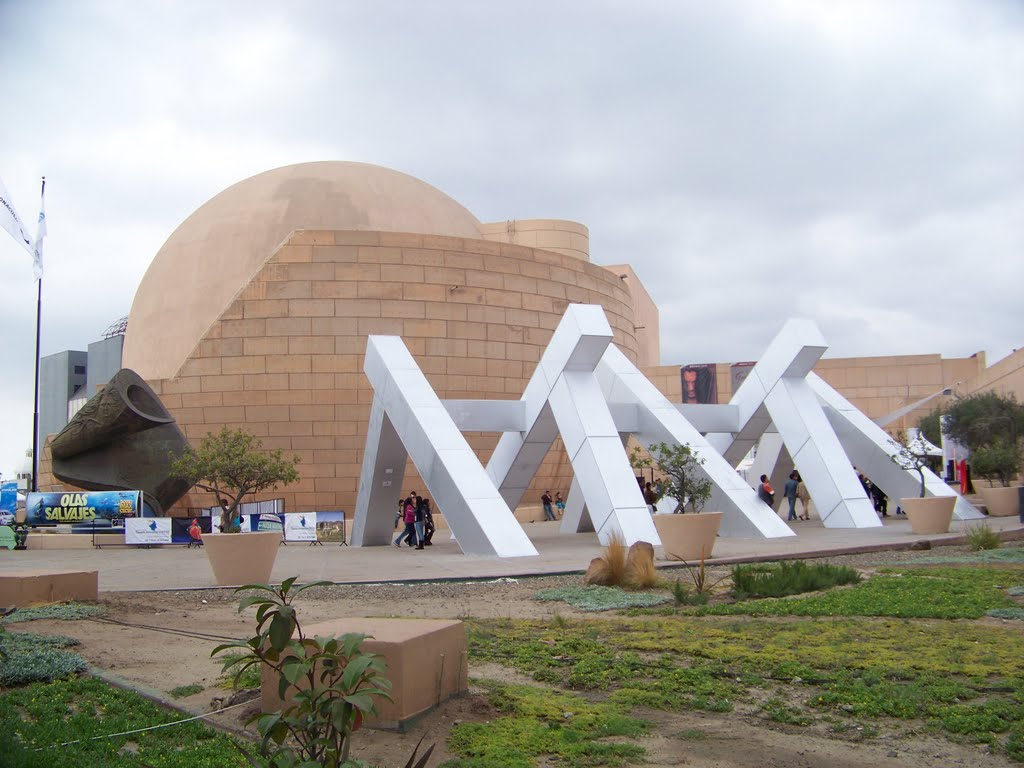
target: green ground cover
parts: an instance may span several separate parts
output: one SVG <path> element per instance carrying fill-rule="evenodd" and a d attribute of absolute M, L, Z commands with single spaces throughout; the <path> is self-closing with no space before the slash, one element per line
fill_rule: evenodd
<path fill-rule="evenodd" d="M 246 764 L 227 736 L 194 721 L 130 736 L 84 742 L 59 748 L 63 743 L 180 720 L 184 715 L 165 710 L 133 693 L 112 687 L 94 678 L 82 677 L 0 691 L 0 764 L 8 768 L 51 768 L 56 765 L 98 768 L 134 768 L 141 765 L 163 768 L 186 765 L 190 768 L 229 768 Z"/>
<path fill-rule="evenodd" d="M 883 569 L 863 583 L 800 597 L 712 604 L 708 606 L 629 609 L 619 618 L 572 620 L 558 615 L 549 620 L 469 620 L 471 658 L 505 664 L 528 674 L 546 686 L 586 692 L 588 699 L 613 706 L 618 713 L 631 714 L 639 707 L 673 710 L 733 711 L 739 704 L 769 720 L 797 728 L 820 724 L 834 732 L 872 737 L 882 727 L 925 728 L 953 740 L 987 744 L 1017 760 L 1024 761 L 1024 655 L 1019 653 L 1020 628 L 980 620 L 988 614 L 1015 617 L 1021 610 L 1014 598 L 1024 592 L 1024 569 L 1012 567 L 907 567 Z"/>

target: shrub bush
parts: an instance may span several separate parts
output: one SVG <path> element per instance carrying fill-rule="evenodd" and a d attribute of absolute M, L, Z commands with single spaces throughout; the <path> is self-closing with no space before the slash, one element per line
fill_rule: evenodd
<path fill-rule="evenodd" d="M 860 575 L 852 568 L 827 564 L 819 564 L 809 565 L 803 561 L 785 562 L 774 565 L 737 565 L 732 572 L 734 598 L 741 599 L 748 597 L 781 597 L 816 591 L 839 585 L 858 583 L 861 579 Z"/>
<path fill-rule="evenodd" d="M 0 635 L 0 645 L 4 654 L 0 658 L 0 687 L 10 687 L 36 682 L 48 682 L 61 679 L 83 672 L 87 667 L 85 660 L 77 654 L 60 650 L 80 644 L 76 639 L 59 636 L 45 636 L 28 633 Z"/>

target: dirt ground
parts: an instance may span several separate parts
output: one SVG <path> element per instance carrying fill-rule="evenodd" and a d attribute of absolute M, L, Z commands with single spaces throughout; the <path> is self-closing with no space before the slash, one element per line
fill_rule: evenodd
<path fill-rule="evenodd" d="M 906 723 L 878 722 L 879 735 L 867 740 L 856 732 L 837 736 L 821 725 L 793 727 L 767 721 L 754 702 L 739 702 L 731 714 L 647 711 L 641 715 L 655 724 L 649 736 L 638 740 L 647 751 L 647 765 L 704 768 L 848 768 L 871 765 L 876 768 L 960 766 L 1010 766 L 1013 762 L 978 747 L 957 744 L 909 729 Z M 10 630 L 72 635 L 83 642 L 78 650 L 94 667 L 163 694 L 179 686 L 200 684 L 204 690 L 176 703 L 196 712 L 207 711 L 232 693 L 216 686 L 221 664 L 209 656 L 212 649 L 222 639 L 248 638 L 252 627 L 251 614 L 237 614 L 237 599 L 229 589 L 173 592 L 105 593 L 99 602 L 108 609 L 105 619 L 73 622 L 35 621 L 11 625 Z M 339 585 L 312 590 L 298 604 L 300 620 L 307 623 L 350 616 L 456 618 L 546 618 L 557 613 L 566 618 L 593 617 L 561 603 L 544 603 L 530 599 L 538 589 L 581 582 L 579 575 L 472 582 L 449 582 L 422 584 Z M 452 756 L 445 749 L 448 730 L 459 722 L 484 722 L 498 717 L 478 690 L 471 688 L 469 695 L 444 703 L 403 734 L 367 729 L 358 732 L 353 744 L 353 756 L 381 766 L 402 766 L 419 738 L 426 733 L 425 743 L 437 743 L 431 767 Z M 830 562 L 868 569 L 881 561 L 896 562 L 914 558 L 915 552 L 895 552 L 831 558 Z M 470 677 L 529 682 L 511 670 L 492 664 L 470 665 Z M 219 725 L 237 729 L 256 708 L 254 702 L 217 716 Z M 698 729 L 707 738 L 689 739 L 683 735 Z"/>

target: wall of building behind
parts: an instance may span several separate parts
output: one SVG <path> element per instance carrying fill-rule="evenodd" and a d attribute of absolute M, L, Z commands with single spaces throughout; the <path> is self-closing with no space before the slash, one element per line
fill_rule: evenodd
<path fill-rule="evenodd" d="M 41 446 L 47 435 L 59 432 L 68 423 L 68 402 L 86 386 L 87 374 L 87 355 L 86 351 L 68 350 L 44 357 L 40 361 L 39 396 L 39 442 Z"/>

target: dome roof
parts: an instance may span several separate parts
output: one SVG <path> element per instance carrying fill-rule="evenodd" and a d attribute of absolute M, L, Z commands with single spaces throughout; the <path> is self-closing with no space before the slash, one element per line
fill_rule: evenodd
<path fill-rule="evenodd" d="M 173 232 L 156 256 L 140 283 L 130 312 L 124 350 L 124 364 L 149 380 L 172 377 L 208 330 L 257 271 L 293 230 L 368 230 L 481 238 L 477 219 L 463 206 L 437 189 L 409 175 L 378 166 L 347 162 L 315 162 L 282 167 L 248 178 L 224 190 L 200 207 Z"/>

